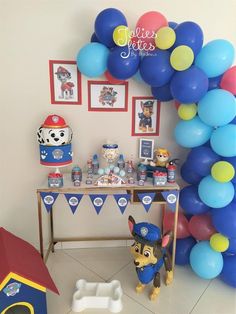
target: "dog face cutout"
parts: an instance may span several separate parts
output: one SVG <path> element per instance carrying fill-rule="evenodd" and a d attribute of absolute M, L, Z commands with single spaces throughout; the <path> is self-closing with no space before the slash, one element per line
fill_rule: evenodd
<path fill-rule="evenodd" d="M 62 128 L 45 128 L 41 127 L 38 129 L 37 136 L 38 141 L 41 145 L 50 146 L 58 146 L 65 145 L 70 143 L 72 139 L 72 129 L 71 131 L 70 127 Z"/>

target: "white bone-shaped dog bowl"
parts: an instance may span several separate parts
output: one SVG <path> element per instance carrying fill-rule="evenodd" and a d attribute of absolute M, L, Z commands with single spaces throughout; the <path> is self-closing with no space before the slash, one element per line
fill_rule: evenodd
<path fill-rule="evenodd" d="M 76 292 L 73 294 L 72 309 L 73 312 L 80 312 L 88 308 L 93 309 L 107 309 L 113 313 L 117 313 L 121 311 L 123 306 L 121 299 L 123 292 L 121 288 L 120 282 L 118 280 L 114 280 L 109 283 L 88 282 L 83 279 L 76 281 Z"/>

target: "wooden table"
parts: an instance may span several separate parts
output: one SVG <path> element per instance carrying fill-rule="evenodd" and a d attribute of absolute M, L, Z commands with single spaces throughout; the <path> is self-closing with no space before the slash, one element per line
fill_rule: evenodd
<path fill-rule="evenodd" d="M 161 193 L 161 192 L 166 191 L 179 191 L 179 187 L 177 183 L 172 184 L 168 183 L 166 185 L 158 186 L 153 186 L 152 181 L 145 182 L 144 186 L 139 186 L 136 184 L 126 184 L 121 186 L 117 186 L 103 187 L 91 185 L 86 185 L 83 181 L 79 187 L 75 187 L 70 179 L 70 175 L 64 175 L 64 186 L 61 188 L 49 188 L 46 181 L 42 188 L 37 189 L 38 211 L 39 234 L 40 246 L 40 251 L 42 258 L 46 261 L 50 253 L 50 251 L 54 252 L 54 246 L 57 242 L 80 241 L 112 240 L 129 240 L 133 238 L 129 237 L 112 237 L 114 236 L 106 237 L 88 237 L 62 238 L 58 238 L 54 237 L 54 224 L 53 207 L 50 213 L 50 242 L 49 246 L 45 255 L 44 254 L 43 233 L 42 214 L 42 201 L 40 193 L 43 192 L 53 192 L 61 194 L 72 193 L 78 194 L 78 193 L 86 195 L 91 194 L 110 194 L 127 193 L 131 195 L 131 199 L 130 200 L 131 204 L 139 204 L 141 203 L 138 197 L 138 193 L 148 193 L 155 192 L 156 194 L 153 200 L 153 203 L 161 204 L 163 213 L 166 208 L 166 202 Z M 179 201 L 178 203 L 179 198 L 177 197 L 175 214 L 174 227 L 172 259 L 172 266 L 174 270 L 174 266 L 176 246 L 177 225 L 178 219 Z"/>

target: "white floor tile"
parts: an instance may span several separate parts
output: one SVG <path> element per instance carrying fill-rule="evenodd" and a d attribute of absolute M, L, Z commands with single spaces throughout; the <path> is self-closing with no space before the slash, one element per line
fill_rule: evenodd
<path fill-rule="evenodd" d="M 149 300 L 149 293 L 151 289 L 151 283 L 142 294 L 136 294 L 135 289 L 138 280 L 129 250 L 129 248 L 98 248 L 94 249 L 58 250 L 49 256 L 48 265 L 50 272 L 60 292 L 60 297 L 50 292 L 47 293 L 48 309 L 48 314 L 74 314 L 71 310 L 72 295 L 73 295 L 76 281 L 82 278 L 92 282 L 98 282 L 115 279 L 120 280 L 124 294 L 123 299 L 123 306 L 122 314 L 209 314 L 236 314 L 236 290 L 226 285 L 217 279 L 213 281 L 206 281 L 196 276 L 192 271 L 190 267 L 176 267 L 174 281 L 172 285 L 167 287 L 162 283 L 161 291 L 158 300 L 154 302 Z M 84 314 L 107 314 L 111 312 L 104 310 L 85 310 Z M 164 278 L 164 269 L 161 277 Z"/>
<path fill-rule="evenodd" d="M 117 248 L 100 248 L 92 249 L 70 250 L 65 250 L 66 254 L 68 254 L 97 274 L 105 280 L 109 280 L 114 274 L 118 272 L 126 265 L 132 260 L 131 256 L 129 252 L 129 248 L 125 247 L 121 247 Z"/>
<path fill-rule="evenodd" d="M 49 262 L 53 264 L 50 272 L 53 279 L 61 295 L 59 296 L 51 292 L 47 293 L 48 311 L 49 314 L 64 314 L 68 313 L 71 309 L 72 296 L 75 290 L 75 284 L 77 280 L 85 278 L 86 280 L 94 282 L 94 281 L 99 282 L 103 281 L 98 276 L 76 261 L 73 258 L 66 254 L 61 250 L 51 254 Z"/>
<path fill-rule="evenodd" d="M 175 274 L 174 282 L 169 286 L 165 286 L 164 282 L 162 281 L 161 291 L 159 296 L 157 300 L 153 302 L 149 300 L 149 294 L 152 288 L 151 284 L 146 287 L 143 293 L 139 294 L 136 293 L 135 288 L 138 282 L 138 279 L 136 274 L 135 267 L 132 262 L 124 268 L 117 274 L 112 279 L 120 280 L 122 288 L 127 295 L 138 302 L 145 306 L 149 310 L 159 314 L 188 314 L 191 310 L 200 296 L 206 288 L 209 282 L 201 279 L 194 275 L 192 271 L 186 267 L 176 267 Z M 164 278 L 164 273 L 162 273 L 162 279 Z"/>
<path fill-rule="evenodd" d="M 211 282 L 209 286 L 192 311 L 191 314 L 236 314 L 236 289 L 233 288 L 225 284 L 218 279 L 216 279 Z"/>
<path fill-rule="evenodd" d="M 139 304 L 126 295 L 123 295 L 122 300 L 123 304 L 123 308 L 121 312 L 119 313 L 126 314 L 154 314 L 143 306 Z M 112 313 L 108 310 L 104 309 L 87 309 L 84 311 L 80 313 L 89 314 L 110 314 Z M 70 314 L 74 314 L 76 313 L 72 311 L 68 313 Z"/>

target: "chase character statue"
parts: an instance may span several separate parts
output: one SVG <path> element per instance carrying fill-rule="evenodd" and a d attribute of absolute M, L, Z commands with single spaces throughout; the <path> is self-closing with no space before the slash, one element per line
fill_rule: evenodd
<path fill-rule="evenodd" d="M 130 231 L 135 241 L 131 248 L 131 252 L 134 258 L 134 262 L 139 281 L 138 285 L 136 287 L 136 292 L 138 293 L 142 292 L 146 285 L 153 281 L 153 288 L 150 295 L 150 300 L 155 300 L 160 292 L 160 270 L 164 263 L 166 271 L 166 278 L 165 282 L 167 286 L 172 282 L 173 278 L 173 274 L 170 255 L 167 249 L 171 241 L 171 234 L 167 233 L 162 238 L 160 229 L 156 226 L 152 224 L 146 222 L 138 223 L 136 225 L 134 218 L 130 215 L 128 221 Z"/>
<path fill-rule="evenodd" d="M 153 131 L 152 124 L 152 117 L 151 117 L 153 113 L 153 107 L 154 101 L 148 100 L 150 101 L 142 102 L 141 103 L 142 113 L 138 113 L 138 116 L 140 120 L 139 123 L 139 129 L 143 131 L 141 132 Z"/>

